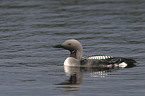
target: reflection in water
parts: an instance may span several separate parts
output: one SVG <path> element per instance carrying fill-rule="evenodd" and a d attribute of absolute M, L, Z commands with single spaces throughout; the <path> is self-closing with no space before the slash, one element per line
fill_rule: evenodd
<path fill-rule="evenodd" d="M 92 76 L 90 77 L 101 77 L 102 78 L 107 76 L 111 74 L 109 73 L 115 70 L 119 69 L 121 68 L 107 68 L 93 67 L 76 67 L 64 66 L 65 73 L 70 76 L 70 78 L 69 82 L 71 80 L 72 82 L 71 78 L 72 79 L 74 79 L 74 78 L 72 78 L 72 76 L 76 76 L 75 77 L 75 80 L 78 80 L 74 82 L 73 83 L 74 85 L 74 83 L 77 84 L 81 84 L 82 83 L 83 73 L 88 73 Z M 71 83 L 72 84 L 71 82 L 68 83 Z"/>
<path fill-rule="evenodd" d="M 81 84 L 82 83 L 83 75 L 83 70 L 82 72 L 81 67 L 74 67 L 64 66 L 64 70 L 66 74 L 66 75 L 70 76 L 69 80 L 68 80 L 70 84 Z"/>
<path fill-rule="evenodd" d="M 83 72 L 82 72 L 80 67 L 72 67 L 64 66 L 64 69 L 67 76 L 69 76 L 69 80 L 66 81 L 56 85 L 60 85 L 59 88 L 65 88 L 66 90 L 64 91 L 72 91 L 70 92 L 75 91 L 79 91 L 79 86 L 82 82 L 83 76 Z"/>
<path fill-rule="evenodd" d="M 114 69 L 107 68 L 89 67 L 76 67 L 64 66 L 64 70 L 67 76 L 69 76 L 69 80 L 66 81 L 58 84 L 56 85 L 60 85 L 57 87 L 61 88 L 65 88 L 66 90 L 64 91 L 79 91 L 80 85 L 82 83 L 83 79 L 83 75 L 84 73 L 88 73 L 92 76 L 90 77 L 99 77 L 104 78 L 110 74 L 110 72 L 114 71 L 115 70 L 120 69 L 118 68 L 112 68 Z"/>

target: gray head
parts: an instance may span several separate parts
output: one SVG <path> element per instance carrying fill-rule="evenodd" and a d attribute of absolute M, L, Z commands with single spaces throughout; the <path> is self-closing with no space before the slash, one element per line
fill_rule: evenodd
<path fill-rule="evenodd" d="M 71 39 L 67 40 L 63 43 L 59 45 L 53 46 L 56 48 L 63 48 L 70 51 L 70 57 L 73 57 L 79 60 L 81 60 L 83 53 L 83 48 L 80 42 L 74 39 Z"/>

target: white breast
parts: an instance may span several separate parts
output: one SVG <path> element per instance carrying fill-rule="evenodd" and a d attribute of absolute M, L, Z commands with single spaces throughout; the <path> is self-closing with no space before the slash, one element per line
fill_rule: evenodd
<path fill-rule="evenodd" d="M 72 57 L 68 57 L 64 62 L 64 65 L 67 66 L 80 66 L 80 61 Z"/>

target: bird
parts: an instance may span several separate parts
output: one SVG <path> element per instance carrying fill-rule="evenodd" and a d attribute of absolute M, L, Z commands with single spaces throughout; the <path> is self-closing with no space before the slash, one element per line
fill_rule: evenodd
<path fill-rule="evenodd" d="M 70 51 L 70 56 L 66 58 L 64 62 L 64 66 L 68 66 L 81 67 L 93 67 L 108 68 L 117 68 L 119 67 L 124 68 L 128 68 L 136 66 L 137 62 L 133 59 L 120 57 L 116 57 L 104 55 L 95 55 L 87 56 L 83 56 L 83 47 L 82 45 L 78 40 L 74 39 L 71 39 L 67 40 L 61 44 L 53 46 L 55 48 L 62 48 Z"/>

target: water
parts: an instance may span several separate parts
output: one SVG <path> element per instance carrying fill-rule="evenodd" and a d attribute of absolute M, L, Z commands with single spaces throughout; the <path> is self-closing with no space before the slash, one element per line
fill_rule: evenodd
<path fill-rule="evenodd" d="M 32 0 L 1 0 L 0 3 L 0 95 L 3 96 L 62 96 L 106 96 L 124 96 L 122 95 L 131 96 L 145 96 L 145 71 L 144 73 L 145 63 L 144 59 L 145 57 L 145 37 L 144 39 L 145 33 L 145 13 L 144 9 L 145 1 L 143 0 L 79 0 Z M 65 50 L 54 49 L 52 45 L 60 44 L 66 40 L 72 38 L 79 40 L 82 44 L 84 48 L 84 55 L 102 54 L 123 57 L 128 57 L 133 58 L 140 63 L 137 67 L 130 68 L 124 69 L 116 69 L 109 71 L 87 70 L 80 71 L 80 69 L 76 69 L 76 76 L 80 77 L 78 81 L 80 84 L 70 84 L 71 78 L 66 74 L 63 66 L 63 62 L 69 53 Z"/>

